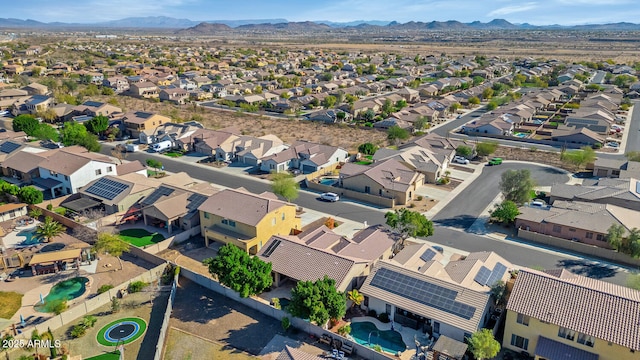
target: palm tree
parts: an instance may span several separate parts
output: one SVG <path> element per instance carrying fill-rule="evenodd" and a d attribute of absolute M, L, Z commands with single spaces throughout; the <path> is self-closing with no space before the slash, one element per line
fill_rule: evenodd
<path fill-rule="evenodd" d="M 42 210 L 39 208 L 33 208 L 33 209 L 29 211 L 28 215 L 31 217 L 35 219 L 38 219 L 42 214 Z"/>
<path fill-rule="evenodd" d="M 120 271 L 124 268 L 120 257 L 124 252 L 128 252 L 130 247 L 128 243 L 124 241 L 117 235 L 106 233 L 99 233 L 97 237 L 97 241 L 94 245 L 94 250 L 98 253 L 104 254 L 107 253 L 117 258 L 120 264 Z"/>
<path fill-rule="evenodd" d="M 354 290 L 348 291 L 348 299 L 353 302 L 352 307 L 359 306 L 362 302 L 364 300 L 364 296 L 356 289 L 352 289 Z"/>
<path fill-rule="evenodd" d="M 60 222 L 54 221 L 52 217 L 46 216 L 44 222 L 38 225 L 36 230 L 36 234 L 39 239 L 43 239 L 47 242 L 49 242 L 54 238 L 62 233 L 66 231 L 66 227 L 61 224 Z"/>

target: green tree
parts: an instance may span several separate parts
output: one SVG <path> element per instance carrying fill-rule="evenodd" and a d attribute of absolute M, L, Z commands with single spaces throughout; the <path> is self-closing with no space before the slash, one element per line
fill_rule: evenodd
<path fill-rule="evenodd" d="M 43 199 L 43 193 L 34 187 L 32 186 L 26 186 L 19 189 L 18 198 L 23 202 L 27 204 L 37 204 L 42 203 Z"/>
<path fill-rule="evenodd" d="M 496 356 L 500 350 L 500 343 L 495 339 L 491 330 L 487 329 L 481 329 L 468 338 L 468 343 L 470 350 L 473 355 L 475 359 L 479 360 L 486 359 L 490 359 Z"/>
<path fill-rule="evenodd" d="M 34 219 L 38 219 L 42 214 L 42 209 L 38 208 L 39 207 L 35 207 L 29 211 L 28 214 L 28 215 Z"/>
<path fill-rule="evenodd" d="M 493 141 L 488 141 L 490 142 L 482 142 L 477 144 L 476 147 L 476 152 L 478 156 L 483 157 L 488 156 L 494 153 L 497 149 L 499 145 L 497 142 Z"/>
<path fill-rule="evenodd" d="M 88 133 L 87 135 L 80 139 L 80 142 L 77 144 L 84 147 L 89 151 L 92 152 L 96 152 L 100 151 L 101 147 L 97 136 L 93 134 Z"/>
<path fill-rule="evenodd" d="M 473 82 L 473 86 L 476 86 L 482 84 L 484 82 L 484 78 L 480 76 L 474 76 L 472 80 Z"/>
<path fill-rule="evenodd" d="M 484 89 L 482 93 L 482 98 L 485 99 L 490 99 L 492 98 L 494 94 L 494 90 L 491 88 L 488 87 Z"/>
<path fill-rule="evenodd" d="M 48 124 L 41 123 L 36 129 L 32 135 L 39 140 L 48 140 L 53 141 L 58 143 L 60 136 L 57 129 Z"/>
<path fill-rule="evenodd" d="M 430 126 L 428 118 L 425 116 L 421 116 L 417 118 L 413 125 L 416 130 L 421 130 L 429 127 Z"/>
<path fill-rule="evenodd" d="M 376 115 L 375 111 L 371 109 L 367 109 L 362 115 L 363 120 L 367 121 L 368 122 L 372 121 L 375 117 Z"/>
<path fill-rule="evenodd" d="M 299 195 L 299 190 L 300 186 L 298 182 L 295 181 L 295 178 L 287 173 L 273 173 L 272 176 L 272 182 L 271 184 L 272 190 L 275 194 L 283 197 L 289 202 L 296 199 Z"/>
<path fill-rule="evenodd" d="M 335 96 L 329 95 L 322 100 L 322 106 L 328 109 L 331 108 L 332 108 L 336 105 L 337 101 L 337 99 Z"/>
<path fill-rule="evenodd" d="M 109 254 L 117 258 L 120 264 L 120 269 L 123 270 L 123 264 L 121 258 L 122 254 L 129 251 L 130 247 L 129 243 L 122 240 L 118 235 L 106 233 L 102 232 L 97 234 L 97 240 L 93 246 L 96 253 L 105 254 Z"/>
<path fill-rule="evenodd" d="M 36 131 L 40 125 L 39 121 L 31 115 L 23 114 L 24 115 L 19 115 L 13 119 L 12 124 L 13 130 L 17 132 L 24 131 L 28 136 L 33 136 Z"/>
<path fill-rule="evenodd" d="M 87 129 L 83 124 L 74 121 L 70 121 L 65 123 L 63 127 L 60 131 L 63 144 L 66 146 L 78 145 L 88 136 Z"/>
<path fill-rule="evenodd" d="M 529 169 L 522 169 L 518 170 L 507 170 L 501 175 L 500 188 L 505 199 L 513 202 L 516 204 L 523 204 L 529 201 L 531 196 L 531 191 L 535 188 L 535 183 L 531 177 L 531 173 Z M 504 210 L 512 210 L 511 205 L 507 204 L 507 208 Z M 509 211 L 505 215 L 510 213 Z"/>
<path fill-rule="evenodd" d="M 114 95 L 115 93 L 115 92 L 112 88 L 108 87 L 104 86 L 106 87 L 102 87 L 101 91 L 102 95 L 109 96 Z"/>
<path fill-rule="evenodd" d="M 566 164 L 573 166 L 576 171 L 585 165 L 591 163 L 595 161 L 596 157 L 595 151 L 590 146 L 585 146 L 578 150 L 565 151 L 561 153 L 561 161 Z"/>
<path fill-rule="evenodd" d="M 517 205 L 515 202 L 508 200 L 504 200 L 501 204 L 497 205 L 495 210 L 491 212 L 491 217 L 497 219 L 501 222 L 506 223 L 512 223 L 515 219 L 520 213 Z"/>
<path fill-rule="evenodd" d="M 99 115 L 86 122 L 85 125 L 88 131 L 92 133 L 97 135 L 102 133 L 107 130 L 109 123 L 109 119 L 105 116 Z"/>
<path fill-rule="evenodd" d="M 158 160 L 151 158 L 150 158 L 146 160 L 146 165 L 152 168 L 156 169 L 156 172 L 161 168 L 163 167 L 162 163 Z"/>
<path fill-rule="evenodd" d="M 36 228 L 36 234 L 38 238 L 43 239 L 47 242 L 50 242 L 54 238 L 66 231 L 66 227 L 60 223 L 56 221 L 55 222 L 51 216 L 46 216 L 44 222 L 39 224 Z"/>
<path fill-rule="evenodd" d="M 473 154 L 473 150 L 471 147 L 463 145 L 459 145 L 456 149 L 456 155 L 462 156 L 466 158 L 471 158 Z"/>
<path fill-rule="evenodd" d="M 364 300 L 364 296 L 356 289 L 347 292 L 348 299 L 353 302 L 352 306 L 360 306 L 363 300 Z"/>
<path fill-rule="evenodd" d="M 271 273 L 272 267 L 271 263 L 266 263 L 256 256 L 250 257 L 247 252 L 239 248 L 232 244 L 226 244 L 219 249 L 217 257 L 205 259 L 203 262 L 208 268 L 210 274 L 216 276 L 219 282 L 224 285 L 239 293 L 241 297 L 246 297 L 259 294 L 272 285 L 272 281 Z"/>
<path fill-rule="evenodd" d="M 498 103 L 492 100 L 492 101 L 489 102 L 486 107 L 489 111 L 495 110 L 498 106 Z"/>
<path fill-rule="evenodd" d="M 477 96 L 473 96 L 468 99 L 469 104 L 475 105 L 479 105 L 481 101 L 480 100 Z"/>
<path fill-rule="evenodd" d="M 358 148 L 358 152 L 359 152 L 366 155 L 374 155 L 375 153 L 378 149 L 378 147 L 372 143 L 367 142 L 367 143 L 360 144 Z"/>
<path fill-rule="evenodd" d="M 335 280 L 328 278 L 325 274 L 324 278 L 316 280 L 315 282 L 307 281 L 299 281 L 291 292 L 292 297 L 287 309 L 292 315 L 303 319 L 307 319 L 321 326 L 325 324 L 330 319 L 341 319 L 346 313 L 346 298 L 344 293 L 337 291 L 335 283 Z"/>
<path fill-rule="evenodd" d="M 115 296 L 111 298 L 111 305 L 110 303 L 112 313 L 116 313 L 119 312 L 120 308 L 120 301 Z"/>
<path fill-rule="evenodd" d="M 386 213 L 385 216 L 386 224 L 393 229 L 394 232 L 400 236 L 401 240 L 401 245 L 404 246 L 404 241 L 409 237 L 425 237 L 432 236 L 434 232 L 433 223 L 422 214 L 416 211 L 412 211 L 405 208 L 401 208 Z"/>
<path fill-rule="evenodd" d="M 395 126 L 395 125 L 390 127 L 387 131 L 387 137 L 390 141 L 395 142 L 399 140 L 404 140 L 408 139 L 410 135 L 409 131 L 398 126 Z"/>
<path fill-rule="evenodd" d="M 497 305 L 502 305 L 506 304 L 506 291 L 507 291 L 505 282 L 501 280 L 496 281 L 491 287 L 490 292 L 494 300 Z"/>
<path fill-rule="evenodd" d="M 636 228 L 634 228 L 629 231 L 629 235 L 627 236 L 626 241 L 628 248 L 629 249 L 628 254 L 634 258 L 639 258 L 640 256 L 640 230 Z"/>
<path fill-rule="evenodd" d="M 606 238 L 607 242 L 611 245 L 614 250 L 618 251 L 622 251 L 624 246 L 623 242 L 624 240 L 625 228 L 621 225 L 613 224 L 608 228 Z"/>
<path fill-rule="evenodd" d="M 634 274 L 629 274 L 627 277 L 626 286 L 633 289 L 638 290 L 640 291 L 640 274 L 636 273 Z"/>
<path fill-rule="evenodd" d="M 625 154 L 626 158 L 630 161 L 640 162 L 640 151 L 632 151 Z"/>

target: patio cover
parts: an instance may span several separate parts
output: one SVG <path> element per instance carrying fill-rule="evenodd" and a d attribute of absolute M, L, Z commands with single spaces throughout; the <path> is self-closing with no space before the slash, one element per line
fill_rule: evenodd
<path fill-rule="evenodd" d="M 89 209 L 100 205 L 101 203 L 97 201 L 87 198 L 81 198 L 70 201 L 61 203 L 61 206 L 72 210 L 76 212 L 81 212 L 87 209 Z"/>
<path fill-rule="evenodd" d="M 49 191 L 54 188 L 57 187 L 62 186 L 62 182 L 59 181 L 54 179 L 48 178 L 35 178 L 33 179 L 32 180 L 33 186 L 37 189 L 41 191 Z"/>
<path fill-rule="evenodd" d="M 39 265 L 37 264 L 52 263 L 58 261 L 69 260 L 76 259 L 80 257 L 82 249 L 72 249 L 68 250 L 64 250 L 51 252 L 39 253 L 35 254 L 31 259 L 29 263 L 29 266 Z"/>
<path fill-rule="evenodd" d="M 583 360 L 598 360 L 599 355 L 588 352 L 541 336 L 539 336 L 535 351 L 535 355 L 549 360 L 574 360 L 578 359 Z"/>
<path fill-rule="evenodd" d="M 464 356 L 467 349 L 468 345 L 464 343 L 448 337 L 443 335 L 441 335 L 438 339 L 433 347 L 433 351 L 445 355 L 449 358 L 456 359 L 462 359 Z"/>

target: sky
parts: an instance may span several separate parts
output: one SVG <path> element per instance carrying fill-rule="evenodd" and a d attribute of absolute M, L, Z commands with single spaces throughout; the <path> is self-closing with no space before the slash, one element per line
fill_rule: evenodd
<path fill-rule="evenodd" d="M 499 18 L 514 23 L 529 23 L 533 25 L 549 25 L 554 24 L 569 25 L 623 22 L 640 23 L 640 7 L 637 0 L 418 0 L 317 0 L 313 1 L 295 0 L 238 0 L 234 1 L 220 0 L 24 0 L 18 1 L 2 0 L 1 18 L 33 19 L 44 22 L 88 23 L 120 19 L 128 17 L 166 16 L 197 21 L 263 19 L 286 19 L 290 21 L 312 21 L 325 20 L 337 22 L 360 20 L 376 20 L 405 22 L 412 21 L 436 21 L 457 20 L 463 22 L 479 21 L 486 22 Z"/>

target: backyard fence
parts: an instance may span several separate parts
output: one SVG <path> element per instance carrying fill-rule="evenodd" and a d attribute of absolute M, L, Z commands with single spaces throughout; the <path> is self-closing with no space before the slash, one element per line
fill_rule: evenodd
<path fill-rule="evenodd" d="M 170 294 L 164 316 L 157 343 L 156 344 L 156 350 L 154 360 L 161 360 L 163 357 L 163 351 L 164 347 L 165 339 L 169 325 L 170 319 L 177 290 L 177 286 L 179 277 L 179 270 L 175 273 L 173 281 Z"/>
<path fill-rule="evenodd" d="M 337 194 L 341 197 L 349 198 L 361 201 L 375 205 L 387 208 L 391 208 L 395 206 L 395 199 L 369 194 L 343 188 L 325 185 L 306 179 L 305 182 L 307 188 L 321 192 L 332 192 Z"/>
<path fill-rule="evenodd" d="M 117 297 L 119 291 L 128 287 L 130 283 L 137 281 L 142 281 L 150 283 L 159 278 L 163 272 L 167 264 L 162 264 L 123 283 L 114 287 L 106 292 L 89 299 L 85 299 L 80 303 L 72 307 L 66 311 L 47 320 L 42 323 L 22 329 L 20 333 L 15 337 L 18 339 L 30 339 L 32 331 L 36 330 L 40 333 L 44 333 L 49 329 L 54 330 L 58 329 L 75 321 L 79 318 L 90 313 L 103 306 L 111 302 L 112 297 Z"/>
<path fill-rule="evenodd" d="M 393 356 L 378 352 L 351 340 L 329 331 L 302 319 L 294 317 L 282 310 L 273 307 L 261 301 L 254 298 L 241 298 L 238 293 L 220 284 L 212 278 L 201 275 L 185 268 L 181 268 L 180 275 L 204 287 L 224 296 L 275 319 L 281 321 L 283 317 L 287 317 L 291 320 L 291 325 L 299 330 L 314 336 L 319 339 L 325 334 L 344 343 L 348 343 L 353 344 L 353 352 L 364 358 L 374 360 L 387 360 Z"/>
<path fill-rule="evenodd" d="M 150 245 L 143 247 L 144 251 L 150 254 L 156 254 L 171 247 L 172 245 L 181 243 L 185 241 L 194 236 L 201 235 L 201 230 L 199 226 L 183 231 L 172 236 L 160 242 Z"/>

